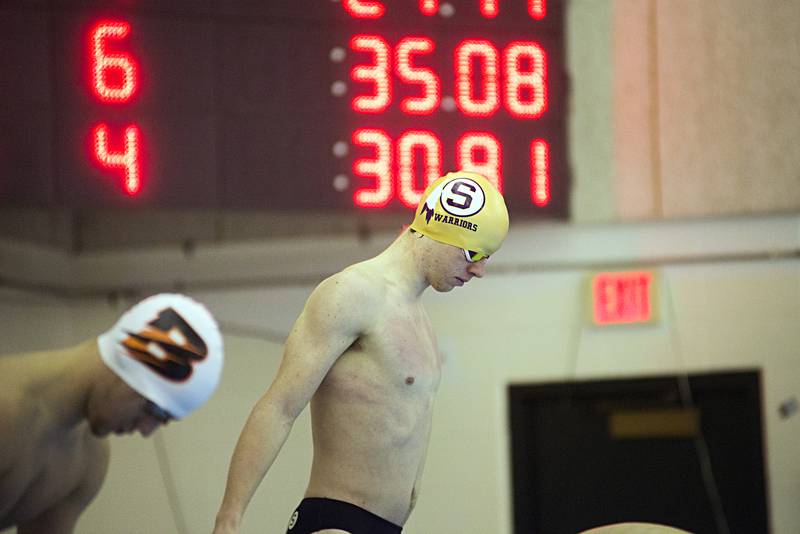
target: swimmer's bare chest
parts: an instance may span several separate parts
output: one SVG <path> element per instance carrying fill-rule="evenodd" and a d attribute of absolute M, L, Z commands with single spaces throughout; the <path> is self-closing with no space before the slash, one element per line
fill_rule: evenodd
<path fill-rule="evenodd" d="M 16 447 L 15 461 L 0 474 L 0 528 L 32 520 L 62 502 L 77 490 L 86 480 L 91 469 L 105 469 L 106 444 L 90 436 L 82 429 L 72 435 L 46 440 L 31 435 L 22 437 Z"/>
<path fill-rule="evenodd" d="M 349 349 L 339 358 L 323 381 L 315 399 L 334 405 L 347 405 L 350 410 L 363 406 L 368 408 L 370 413 L 392 421 L 398 430 L 412 426 L 429 413 L 440 380 L 441 362 L 430 321 L 423 308 L 419 306 L 387 306 L 383 314 L 375 319 L 374 327 L 357 339 Z"/>
<path fill-rule="evenodd" d="M 390 518 L 405 514 L 418 469 L 426 450 L 435 394 L 439 385 L 441 373 L 441 360 L 431 323 L 421 304 L 410 306 L 388 303 L 371 328 L 352 345 L 334 364 L 315 395 L 311 405 L 315 452 L 310 490 L 343 492 L 352 501 L 361 496 L 362 501 L 353 503 Z"/>

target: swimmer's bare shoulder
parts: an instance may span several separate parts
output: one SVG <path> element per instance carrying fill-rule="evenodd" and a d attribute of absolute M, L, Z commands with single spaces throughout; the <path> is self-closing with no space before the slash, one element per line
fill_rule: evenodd
<path fill-rule="evenodd" d="M 351 344 L 370 330 L 380 309 L 380 297 L 375 293 L 380 284 L 369 272 L 359 268 L 348 268 L 322 281 L 312 292 L 291 330 L 284 347 L 284 355 L 276 376 L 262 400 L 268 406 L 272 406 L 292 420 L 302 411 L 332 366 Z"/>
<path fill-rule="evenodd" d="M 369 330 L 381 306 L 382 284 L 374 269 L 365 268 L 363 264 L 356 264 L 337 273 L 322 281 L 311 293 L 286 342 L 284 360 L 288 363 L 301 360 L 306 368 L 325 372 L 350 344 Z"/>
<path fill-rule="evenodd" d="M 30 387 L 31 380 L 35 379 L 35 363 L 31 363 L 32 359 L 38 357 L 39 353 L 32 352 L 6 355 L 0 357 L 0 435 L 5 439 L 13 436 L 12 432 L 16 430 L 25 430 L 29 435 L 32 427 L 41 420 L 42 407 L 31 394 Z"/>
<path fill-rule="evenodd" d="M 343 324 L 359 325 L 362 329 L 369 324 L 369 320 L 380 307 L 386 291 L 385 281 L 375 267 L 366 262 L 362 262 L 351 266 L 329 277 L 319 284 L 307 301 L 306 310 L 319 311 L 323 310 L 334 317 L 340 319 Z"/>

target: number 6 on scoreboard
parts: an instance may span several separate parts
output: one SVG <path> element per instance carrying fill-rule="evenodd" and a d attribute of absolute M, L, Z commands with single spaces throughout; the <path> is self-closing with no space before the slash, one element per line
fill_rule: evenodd
<path fill-rule="evenodd" d="M 107 51 L 105 43 L 109 40 L 121 40 L 130 33 L 130 24 L 124 21 L 101 21 L 94 26 L 90 33 L 90 44 L 89 56 L 91 64 L 91 82 L 90 86 L 99 100 L 106 103 L 124 103 L 129 101 L 138 89 L 137 65 L 134 59 L 128 54 L 112 54 Z"/>

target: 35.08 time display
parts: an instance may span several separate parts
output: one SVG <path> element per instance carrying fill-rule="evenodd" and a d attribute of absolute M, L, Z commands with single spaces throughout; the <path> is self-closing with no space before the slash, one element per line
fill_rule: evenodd
<path fill-rule="evenodd" d="M 356 118 L 350 142 L 367 154 L 352 161 L 352 174 L 361 185 L 353 191 L 353 204 L 364 207 L 383 207 L 396 199 L 405 207 L 415 207 L 426 185 L 443 173 L 444 152 L 451 152 L 451 159 L 456 168 L 481 172 L 503 191 L 504 187 L 504 148 L 508 145 L 491 127 L 501 121 L 511 125 L 517 148 L 529 125 L 541 119 L 548 109 L 548 52 L 535 38 L 509 40 L 502 32 L 495 32 L 504 43 L 484 37 L 480 28 L 467 37 L 454 37 L 450 31 L 440 40 L 419 32 L 410 33 L 383 31 L 357 33 L 349 39 L 348 50 L 333 50 L 332 57 L 353 57 L 349 66 L 350 107 Z M 545 208 L 551 201 L 550 142 L 545 131 L 538 131 L 525 141 L 529 201 L 533 205 Z M 356 23 L 378 21 L 391 15 L 389 8 L 381 2 L 349 0 L 342 4 Z M 503 8 L 498 1 L 475 0 L 472 7 L 462 1 L 460 8 L 477 10 L 487 29 Z M 417 7 L 420 17 L 456 17 L 455 8 L 451 4 L 420 0 Z M 544 20 L 548 14 L 546 0 L 527 0 L 528 15 L 532 24 Z M 369 125 L 382 122 L 395 127 L 400 123 L 411 123 L 411 127 L 399 130 L 394 137 L 386 129 Z M 459 130 L 451 146 L 443 146 L 442 129 Z M 451 114 L 444 127 L 434 118 L 438 114 Z M 430 119 L 430 127 L 425 128 L 425 119 Z"/>

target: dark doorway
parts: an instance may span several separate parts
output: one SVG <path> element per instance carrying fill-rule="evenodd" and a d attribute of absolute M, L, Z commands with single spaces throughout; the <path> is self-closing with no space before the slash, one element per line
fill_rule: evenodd
<path fill-rule="evenodd" d="M 534 385 L 509 386 L 515 534 L 570 534 L 605 524 L 632 521 L 662 523 L 700 534 L 722 534 L 721 521 L 727 524 L 730 533 L 769 533 L 763 458 L 760 379 L 758 371 L 683 376 Z"/>

